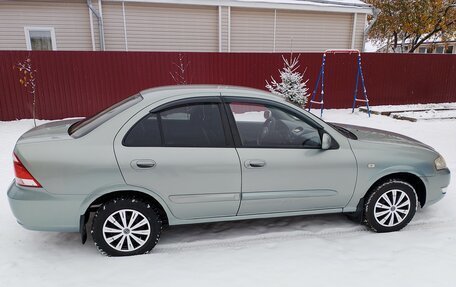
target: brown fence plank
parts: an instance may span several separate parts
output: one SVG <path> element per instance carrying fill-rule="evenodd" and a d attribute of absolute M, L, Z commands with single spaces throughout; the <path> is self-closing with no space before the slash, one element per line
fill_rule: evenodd
<path fill-rule="evenodd" d="M 0 51 L 0 120 L 11 120 L 31 117 L 31 98 L 20 85 L 18 79 L 19 73 L 13 70 L 12 66 L 30 55 L 37 72 L 37 118 L 50 119 L 90 115 L 119 100 L 144 89 L 158 86 L 175 84 L 169 73 L 175 71 L 174 63 L 178 63 L 179 53 L 173 52 L 77 52 L 55 51 Z M 456 102 L 456 55 L 389 54 L 363 53 L 363 66 L 369 98 L 372 105 L 393 104 Z M 200 53 L 188 52 L 183 54 L 188 65 L 188 81 L 193 84 L 216 84 L 245 86 L 264 89 L 265 83 L 272 76 L 278 79 L 278 71 L 282 66 L 281 53 Z M 327 58 L 325 78 L 325 108 L 343 108 L 350 107 L 352 103 L 356 69 L 356 60 L 354 55 L 330 55 Z M 321 53 L 302 53 L 300 57 L 300 71 L 307 70 L 309 93 L 313 90 L 321 63 Z"/>

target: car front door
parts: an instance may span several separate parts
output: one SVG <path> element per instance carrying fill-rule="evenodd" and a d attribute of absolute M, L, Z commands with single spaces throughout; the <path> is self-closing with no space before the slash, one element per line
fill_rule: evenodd
<path fill-rule="evenodd" d="M 175 217 L 181 219 L 191 219 L 226 216 L 235 216 L 238 210 L 240 202 L 241 180 L 241 173 L 238 156 L 232 142 L 227 126 L 226 114 L 221 112 L 221 103 L 220 96 L 207 99 L 197 98 L 193 101 L 177 102 L 162 108 L 145 111 L 131 119 L 119 133 L 114 142 L 116 156 L 122 173 L 127 184 L 145 188 L 159 195 L 167 204 Z"/>
<path fill-rule="evenodd" d="M 280 103 L 265 100 L 230 97 L 225 97 L 226 104 L 242 167 L 242 191 L 241 204 L 238 215 L 302 211 L 324 209 L 339 209 L 345 206 L 353 194 L 356 178 L 357 168 L 355 158 L 346 138 L 337 142 L 332 138 L 333 146 L 326 151 L 321 148 L 321 137 L 324 131 L 322 127 L 303 113 Z"/>

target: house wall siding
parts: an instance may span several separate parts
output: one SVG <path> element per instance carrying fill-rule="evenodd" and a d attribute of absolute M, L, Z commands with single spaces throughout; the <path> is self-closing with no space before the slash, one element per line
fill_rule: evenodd
<path fill-rule="evenodd" d="M 367 23 L 366 22 L 366 14 L 357 14 L 357 19 L 355 31 L 355 37 L 354 48 L 360 50 L 360 52 L 363 48 L 364 38 L 364 31 L 366 27 Z"/>
<path fill-rule="evenodd" d="M 91 13 L 92 15 L 92 32 L 94 36 L 93 39 L 93 46 L 95 47 L 95 51 L 100 51 L 101 49 L 100 39 L 99 34 L 99 25 L 98 20 L 94 13 L 92 12 L 88 12 L 90 16 Z M 92 0 L 92 6 L 96 12 L 100 13 L 98 2 L 97 0 Z M 89 27 L 90 25 L 90 18 L 89 20 Z"/>
<path fill-rule="evenodd" d="M 102 10 L 103 13 L 105 42 L 105 49 L 112 51 L 125 51 L 126 49 L 123 16 L 122 7 L 122 3 L 112 2 L 103 3 Z M 125 6 L 125 13 L 127 9 Z"/>
<path fill-rule="evenodd" d="M 126 51 L 128 46 L 128 51 L 185 51 L 208 52 L 256 52 L 323 51 L 327 49 L 351 49 L 353 29 L 354 14 L 287 10 L 259 9 L 221 6 L 220 10 L 221 21 L 219 22 L 219 6 L 186 5 L 124 2 L 127 40 L 125 36 L 122 2 L 103 1 L 102 10 L 104 22 L 105 51 Z M 46 26 L 55 27 L 57 50 L 94 50 L 101 50 L 99 30 L 97 17 L 92 13 L 92 20 L 93 45 L 90 27 L 89 13 L 86 1 L 78 0 L 64 2 L 52 1 L 12 1 L 0 2 L 0 50 L 26 49 L 24 26 Z M 354 47 L 361 50 L 363 46 L 363 31 L 365 27 L 366 15 L 361 13 L 356 16 L 354 43 Z M 99 10 L 98 0 L 92 0 L 94 9 Z M 276 26 L 273 22 L 276 14 Z"/>
<path fill-rule="evenodd" d="M 286 10 L 277 10 L 277 17 L 276 44 L 276 51 L 288 52 L 291 51 L 301 51 L 305 52 L 318 51 L 323 51 L 326 49 L 346 49 L 351 48 L 351 38 L 353 26 L 353 14 L 305 12 Z"/>
<path fill-rule="evenodd" d="M 284 10 L 276 10 L 275 43 L 274 47 L 274 9 L 255 9 L 231 8 L 231 51 L 236 52 L 279 52 L 300 51 L 304 52 L 313 51 L 323 51 L 327 49 L 347 49 L 351 48 L 353 29 L 354 14 L 340 13 L 327 13 L 300 11 Z M 358 14 L 355 26 L 355 43 L 354 48 L 362 50 L 363 46 L 363 37 L 365 25 L 365 14 Z"/>
<path fill-rule="evenodd" d="M 0 50 L 26 50 L 26 43 L 24 29 L 25 26 L 49 27 L 54 27 L 55 31 L 57 50 L 92 50 L 88 8 L 85 1 L 48 2 L 28 1 L 8 1 L 4 2 L 0 2 Z"/>
<path fill-rule="evenodd" d="M 228 52 L 229 50 L 229 44 L 230 38 L 229 40 L 230 26 L 229 28 L 230 23 L 229 19 L 230 15 L 229 10 L 231 8 L 222 5 L 221 10 L 221 51 L 224 52 Z"/>
<path fill-rule="evenodd" d="M 215 52 L 219 50 L 218 43 L 218 8 L 216 7 L 177 5 L 169 5 L 125 3 L 128 41 L 129 51 L 184 51 Z"/>
<path fill-rule="evenodd" d="M 231 52 L 273 52 L 274 30 L 274 10 L 270 9 L 255 9 L 233 8 L 231 10 Z"/>

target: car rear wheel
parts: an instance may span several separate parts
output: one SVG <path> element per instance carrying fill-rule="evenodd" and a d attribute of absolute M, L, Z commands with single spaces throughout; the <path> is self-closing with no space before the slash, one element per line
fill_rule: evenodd
<path fill-rule="evenodd" d="M 365 206 L 364 221 L 368 227 L 377 232 L 391 232 L 400 230 L 410 222 L 415 214 L 418 205 L 416 192 L 413 186 L 406 182 L 399 180 L 390 180 L 378 186 L 377 186 L 369 196 Z"/>
<path fill-rule="evenodd" d="M 124 198 L 117 198 L 109 201 L 100 206 L 94 217 L 91 231 L 93 239 L 98 250 L 103 254 L 109 256 L 125 256 L 149 253 L 158 242 L 160 235 L 162 226 L 162 222 L 157 212 L 152 205 L 140 199 L 132 197 L 126 197 Z"/>

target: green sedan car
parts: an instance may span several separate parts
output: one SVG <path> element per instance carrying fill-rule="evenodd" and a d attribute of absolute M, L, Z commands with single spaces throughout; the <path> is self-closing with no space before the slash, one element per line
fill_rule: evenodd
<path fill-rule="evenodd" d="M 443 198 L 450 181 L 450 172 L 441 155 L 432 148 L 411 138 L 385 131 L 326 122 L 278 97 L 262 91 L 238 87 L 198 86 L 191 85 L 147 90 L 128 98 L 89 118 L 51 122 L 31 129 L 20 137 L 14 149 L 14 165 L 16 176 L 8 191 L 9 204 L 18 222 L 27 229 L 47 231 L 80 232 L 83 244 L 87 239 L 87 226 L 100 253 L 113 257 L 149 253 L 157 243 L 163 227 L 171 225 L 330 213 L 343 213 L 378 232 L 399 231 L 411 221 L 418 207 L 428 206 Z"/>

